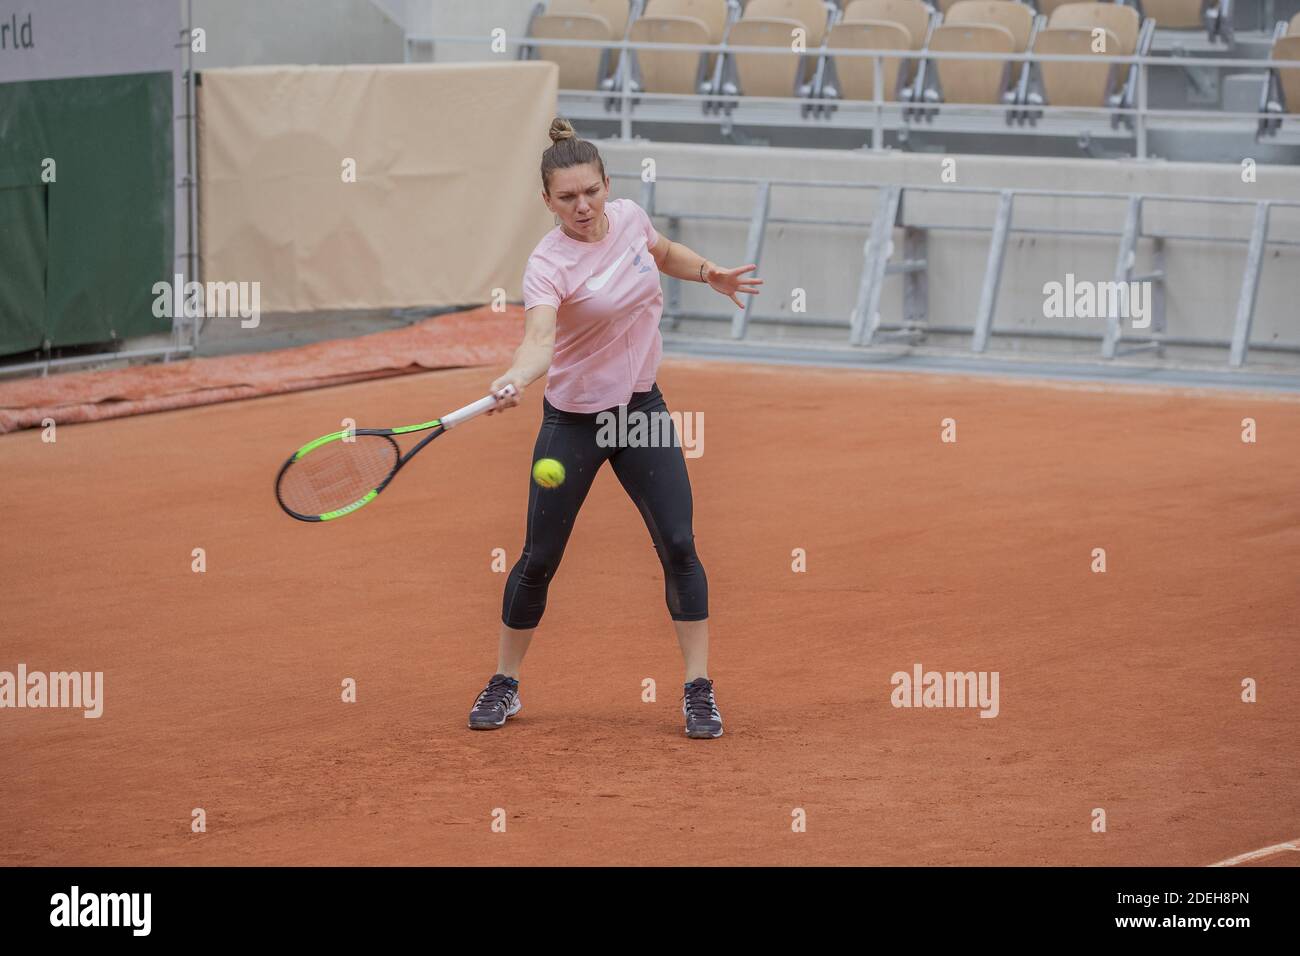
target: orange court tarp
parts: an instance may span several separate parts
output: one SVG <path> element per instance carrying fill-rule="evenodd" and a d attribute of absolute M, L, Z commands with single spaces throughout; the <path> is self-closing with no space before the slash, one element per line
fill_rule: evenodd
<path fill-rule="evenodd" d="M 0 383 L 0 433 L 41 426 L 46 419 L 62 424 L 99 420 L 275 394 L 426 370 L 499 364 L 506 369 L 523 334 L 523 309 L 513 305 L 500 313 L 486 307 L 430 318 L 403 329 L 261 353 L 197 359 L 103 371 L 62 374 Z"/>

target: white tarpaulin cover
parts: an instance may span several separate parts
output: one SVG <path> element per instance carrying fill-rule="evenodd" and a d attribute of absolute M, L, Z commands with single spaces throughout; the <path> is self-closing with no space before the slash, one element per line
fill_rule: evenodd
<path fill-rule="evenodd" d="M 495 287 L 518 300 L 526 257 L 554 222 L 541 200 L 540 161 L 555 112 L 558 72 L 553 63 L 531 62 L 323 67 L 251 67 L 203 72 L 199 86 L 200 274 L 204 281 L 261 282 L 261 308 L 266 311 L 444 306 L 490 302 Z"/>

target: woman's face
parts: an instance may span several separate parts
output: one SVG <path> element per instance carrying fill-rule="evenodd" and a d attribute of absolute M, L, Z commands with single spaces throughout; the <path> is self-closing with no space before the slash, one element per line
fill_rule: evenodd
<path fill-rule="evenodd" d="M 568 235 L 582 241 L 595 241 L 605 233 L 604 206 L 608 195 L 609 177 L 602 178 L 598 169 L 591 163 L 555 170 L 550 174 L 549 195 L 543 192 L 543 198 L 548 208 L 559 217 L 561 226 Z"/>

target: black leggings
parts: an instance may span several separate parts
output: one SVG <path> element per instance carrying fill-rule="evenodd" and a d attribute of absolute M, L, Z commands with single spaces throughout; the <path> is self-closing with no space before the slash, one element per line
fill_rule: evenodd
<path fill-rule="evenodd" d="M 559 565 L 578 512 L 603 462 L 610 459 L 614 472 L 644 518 L 664 573 L 666 603 L 673 621 L 696 621 L 708 618 L 707 578 L 695 550 L 692 526 L 692 495 L 683 452 L 674 426 L 668 425 L 675 440 L 670 444 L 600 447 L 598 413 L 572 413 L 557 409 L 544 397 L 542 422 L 532 459 L 554 458 L 566 467 L 565 481 L 555 489 L 542 489 L 532 481 L 530 468 L 526 540 L 523 552 L 511 571 L 504 590 L 502 621 L 515 630 L 537 627 L 545 610 L 548 586 Z M 668 412 L 656 382 L 648 392 L 633 392 L 626 412 Z M 648 432 L 662 435 L 656 426 Z"/>

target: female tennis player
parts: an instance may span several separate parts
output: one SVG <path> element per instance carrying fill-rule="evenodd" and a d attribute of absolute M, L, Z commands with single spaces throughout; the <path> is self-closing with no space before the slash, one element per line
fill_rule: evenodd
<path fill-rule="evenodd" d="M 706 575 L 694 546 L 691 486 L 678 437 L 656 447 L 598 441 L 599 415 L 625 405 L 628 423 L 638 411 L 656 423 L 669 413 L 655 378 L 662 354 L 660 274 L 706 283 L 741 307 L 738 293 L 757 294 L 761 279 L 746 276 L 756 264 L 723 270 L 683 245 L 658 235 L 648 215 L 633 200 L 608 198 L 609 181 L 596 146 L 575 136 L 571 123 L 557 117 L 549 128 L 552 145 L 541 156 L 542 200 L 558 221 L 533 250 L 524 273 L 525 334 L 510 369 L 490 384 L 494 393 L 512 383 L 517 396 L 501 400 L 498 411 L 517 404 L 526 387 L 549 371 L 533 461 L 555 459 L 564 467 L 564 481 L 545 489 L 530 479 L 525 545 L 505 584 L 497 670 L 470 710 L 469 728 L 496 729 L 520 711 L 519 668 L 546 607 L 548 586 L 556 572 L 580 508 L 601 466 L 607 459 L 645 521 L 663 569 L 667 605 L 686 665 L 683 707 L 688 737 L 717 738 L 724 732 L 708 671 L 708 595 Z"/>

